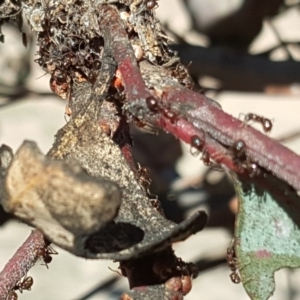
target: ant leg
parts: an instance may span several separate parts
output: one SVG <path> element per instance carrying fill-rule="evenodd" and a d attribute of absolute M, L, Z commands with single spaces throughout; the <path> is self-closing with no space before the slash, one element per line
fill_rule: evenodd
<path fill-rule="evenodd" d="M 249 125 L 247 121 L 246 123 L 246 115 L 248 114 L 240 113 L 239 114 L 238 119 L 243 121 L 242 122 L 240 125 L 241 128 L 244 128 Z"/>

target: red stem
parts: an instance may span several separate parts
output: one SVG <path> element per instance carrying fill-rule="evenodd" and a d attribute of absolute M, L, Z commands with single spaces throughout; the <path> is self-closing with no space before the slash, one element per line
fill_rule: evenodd
<path fill-rule="evenodd" d="M 16 285 L 27 273 L 32 266 L 34 265 L 38 258 L 37 251 L 38 249 L 45 248 L 46 244 L 42 233 L 37 230 L 33 230 L 30 235 L 20 248 L 17 251 L 13 257 L 9 261 L 4 268 L 0 274 L 0 300 L 5 300 L 8 294 Z"/>
<path fill-rule="evenodd" d="M 148 108 L 145 100 L 151 95 L 145 84 L 138 66 L 127 34 L 116 8 L 112 6 L 106 6 L 105 17 L 102 21 L 105 43 L 109 44 L 114 58 L 122 75 L 122 80 L 127 98 L 126 109 L 135 117 L 146 123 L 155 124 L 190 144 L 192 135 L 205 135 L 205 149 L 213 159 L 235 172 L 244 172 L 243 169 L 237 167 L 228 150 L 236 141 L 243 140 L 246 144 L 246 153 L 247 157 L 289 184 L 296 190 L 300 190 L 300 157 L 290 150 L 272 139 L 221 110 L 218 104 L 202 95 L 186 88 L 172 80 L 170 74 L 168 78 L 164 77 L 159 84 L 157 95 L 161 95 L 161 100 L 159 101 L 160 113 L 155 113 Z M 176 122 L 171 122 L 161 114 L 163 108 L 169 109 L 179 116 Z M 151 87 L 156 88 L 152 83 L 148 82 Z"/>
<path fill-rule="evenodd" d="M 131 45 L 128 39 L 128 35 L 124 27 L 123 23 L 120 19 L 118 10 L 113 6 L 107 5 L 105 10 L 103 9 L 104 13 L 101 22 L 101 27 L 103 28 L 104 40 L 106 44 L 108 44 L 111 49 L 112 55 L 118 65 L 118 69 L 121 74 L 124 87 L 128 100 L 131 101 L 146 99 L 151 96 L 142 78 L 140 70 L 138 65 Z"/>
<path fill-rule="evenodd" d="M 212 138 L 204 133 L 201 129 L 195 128 L 191 123 L 180 117 L 177 119 L 175 124 L 173 123 L 165 117 L 161 115 L 156 124 L 163 129 L 177 137 L 186 143 L 191 144 L 191 137 L 196 135 L 205 140 L 205 145 L 204 150 L 209 153 L 210 158 L 215 162 L 221 165 L 223 165 L 232 170 L 239 173 L 243 170 L 238 167 L 233 161 L 228 150 L 218 143 Z"/>
<path fill-rule="evenodd" d="M 270 171 L 279 178 L 287 182 L 297 190 L 300 190 L 300 157 L 294 152 L 262 133 L 247 125 L 243 122 L 226 113 L 214 105 L 212 105 L 212 102 L 204 96 L 181 87 L 176 89 L 171 89 L 164 93 L 165 97 L 163 99 L 167 105 L 176 106 L 182 114 L 182 117 L 187 119 L 190 124 L 208 134 L 217 141 L 222 144 L 230 147 L 236 140 L 243 140 L 246 144 L 246 151 L 247 157 L 249 157 L 267 170 Z M 188 110 L 183 108 L 188 104 L 195 107 Z M 225 164 L 228 168 L 232 169 L 231 165 Z"/>

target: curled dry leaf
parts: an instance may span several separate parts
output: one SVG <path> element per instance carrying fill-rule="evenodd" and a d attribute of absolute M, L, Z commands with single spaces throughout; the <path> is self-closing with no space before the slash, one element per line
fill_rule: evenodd
<path fill-rule="evenodd" d="M 117 185 L 110 181 L 104 179 L 91 177 L 85 172 L 75 160 L 59 161 L 44 156 L 33 142 L 26 141 L 17 152 L 8 170 L 6 180 L 5 187 L 6 191 L 5 196 L 2 200 L 3 205 L 6 210 L 13 213 L 18 217 L 40 229 L 45 233 L 60 244 L 70 247 L 74 242 L 74 238 L 95 232 L 106 223 L 115 217 L 118 211 L 121 201 L 121 193 Z"/>
<path fill-rule="evenodd" d="M 88 109 L 95 109 L 92 104 L 85 111 L 79 114 L 61 129 L 58 133 L 53 147 L 48 154 L 51 158 L 44 157 L 33 142 L 25 142 L 16 155 L 8 171 L 6 182 L 6 188 L 7 194 L 3 201 L 4 208 L 30 224 L 40 229 L 49 240 L 78 256 L 93 258 L 103 258 L 117 260 L 124 260 L 140 256 L 155 250 L 159 251 L 174 242 L 182 240 L 203 229 L 207 219 L 206 212 L 198 212 L 190 218 L 178 225 L 168 220 L 153 206 L 145 191 L 139 184 L 134 173 L 130 168 L 119 147 L 107 136 L 103 132 L 97 121 L 92 120 Z M 115 216 L 121 200 L 119 187 L 122 191 L 122 202 L 117 217 L 112 221 Z"/>
<path fill-rule="evenodd" d="M 97 121 L 92 120 L 94 115 L 89 113 L 90 109 L 94 109 L 92 103 L 89 108 L 74 118 L 63 128 L 58 132 L 56 140 L 53 147 L 49 152 L 49 156 L 59 159 L 66 159 L 75 158 L 86 171 L 89 175 L 114 181 L 118 184 L 122 191 L 122 203 L 117 217 L 111 222 L 107 224 L 97 232 L 89 236 L 81 245 L 82 248 L 77 247 L 75 254 L 81 256 L 85 256 L 91 258 L 101 258 L 117 260 L 124 260 L 139 256 L 155 249 L 159 250 L 169 245 L 173 242 L 185 239 L 192 234 L 197 232 L 203 228 L 207 219 L 205 212 L 199 212 L 187 220 L 178 225 L 168 220 L 151 204 L 151 200 L 147 197 L 146 192 L 140 185 L 135 175 L 122 153 L 118 145 L 116 144 L 107 136 L 103 132 Z"/>

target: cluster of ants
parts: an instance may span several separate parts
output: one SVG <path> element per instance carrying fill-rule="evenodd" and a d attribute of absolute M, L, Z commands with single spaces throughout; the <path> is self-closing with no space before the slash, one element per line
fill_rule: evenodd
<path fill-rule="evenodd" d="M 39 7 L 30 11 L 30 23 L 32 27 L 37 33 L 39 49 L 38 53 L 39 57 L 35 60 L 46 72 L 51 74 L 50 85 L 51 90 L 64 99 L 68 99 L 71 89 L 71 83 L 79 78 L 83 78 L 89 82 L 94 83 L 101 64 L 101 60 L 103 45 L 103 39 L 95 34 L 92 34 L 92 30 L 89 31 L 85 28 L 93 26 L 88 14 L 88 8 L 83 1 L 68 1 L 73 3 L 64 5 L 61 1 L 59 5 L 52 7 L 47 7 L 46 3 L 37 1 L 34 7 Z"/>
<path fill-rule="evenodd" d="M 55 5 L 54 1 L 50 2 L 39 0 L 24 0 L 23 5 L 24 12 L 33 30 L 37 32 L 37 37 L 39 49 L 37 54 L 40 56 L 35 60 L 46 72 L 51 74 L 50 87 L 52 91 L 62 98 L 72 102 L 72 86 L 83 81 L 87 81 L 94 85 L 100 69 L 104 47 L 104 43 L 98 21 L 101 17 L 101 12 L 87 0 L 71 0 Z M 169 39 L 162 30 L 159 22 L 155 17 L 153 11 L 158 5 L 156 0 L 115 0 L 114 4 L 118 7 L 121 19 L 124 23 L 137 60 L 138 62 L 146 59 L 152 63 L 170 68 L 173 77 L 190 89 L 193 85 L 186 68 L 180 62 L 176 52 L 171 50 L 168 45 Z M 113 1 L 99 0 L 100 5 Z"/>
<path fill-rule="evenodd" d="M 31 290 L 31 288 L 33 284 L 33 278 L 30 276 L 26 277 L 18 283 L 16 285 L 12 291 L 11 290 L 6 299 L 7 300 L 17 300 L 18 298 L 18 296 L 15 290 L 19 290 L 22 294 L 23 290 Z"/>
<path fill-rule="evenodd" d="M 173 124 L 175 124 L 179 116 L 179 114 L 173 111 L 169 108 L 163 107 L 159 104 L 158 100 L 153 97 L 147 97 L 146 102 L 147 106 L 152 113 L 159 113 Z M 132 115 L 129 113 L 127 113 L 127 119 L 128 121 L 132 121 L 135 126 L 148 132 L 151 133 L 155 134 L 156 132 L 152 125 L 145 122 Z"/>
<path fill-rule="evenodd" d="M 260 170 L 258 164 L 252 161 L 246 157 L 245 153 L 246 147 L 246 143 L 242 140 L 237 140 L 229 149 L 229 150 L 233 156 L 235 162 L 239 164 L 243 168 L 247 171 L 250 177 L 253 177 L 260 174 Z M 149 97 L 146 101 L 147 106 L 151 112 L 155 113 L 159 113 L 167 119 L 173 124 L 178 120 L 179 114 L 165 107 L 162 107 L 159 103 L 155 98 Z M 192 155 L 198 155 L 201 151 L 202 153 L 201 159 L 206 166 L 212 166 L 213 163 L 209 154 L 205 149 L 205 142 L 204 135 L 202 138 L 196 135 L 191 137 L 191 141 L 190 143 L 192 147 L 191 150 L 195 148 L 196 152 L 191 152 Z M 271 120 L 253 113 L 249 113 L 244 116 L 244 122 L 246 123 L 255 122 L 261 124 L 264 132 L 268 134 L 272 130 L 273 124 Z M 148 170 L 145 168 L 140 168 L 140 184 L 148 191 L 149 186 L 151 182 L 149 178 Z M 138 119 L 134 119 L 134 123 L 140 128 L 146 125 Z"/>
<path fill-rule="evenodd" d="M 150 97 L 146 99 L 147 106 L 151 112 L 152 111 L 154 113 L 160 113 L 173 124 L 176 123 L 177 120 L 179 115 L 170 109 L 169 109 L 165 107 L 161 107 L 156 99 L 152 97 Z"/>
<path fill-rule="evenodd" d="M 250 159 L 246 158 L 245 152 L 246 148 L 246 143 L 242 140 L 237 140 L 229 149 L 233 157 L 235 162 L 236 162 L 243 168 L 247 171 L 250 177 L 253 177 L 260 174 L 260 170 L 257 164 L 251 161 Z M 205 151 L 205 141 L 198 136 L 195 135 L 191 137 L 191 144 L 192 148 L 196 149 L 198 151 L 191 154 L 198 155 L 201 150 L 202 154 L 201 160 L 202 158 L 204 165 L 208 166 L 212 165 L 211 159 L 207 151 Z M 274 125 L 271 120 L 258 115 L 253 113 L 249 113 L 245 115 L 244 120 L 245 123 L 256 122 L 261 124 L 265 133 L 269 133 Z"/>
<path fill-rule="evenodd" d="M 32 277 L 30 276 L 25 276 L 22 280 L 18 282 L 15 286 L 8 294 L 6 298 L 6 300 L 17 300 L 18 296 L 16 292 L 17 290 L 21 292 L 21 293 L 25 290 L 26 290 L 30 291 L 34 281 Z M 48 264 L 51 263 L 52 259 L 51 255 L 55 255 L 58 254 L 49 244 L 48 245 L 42 248 L 37 249 L 36 252 L 37 257 L 41 259 L 48 269 Z"/>
<path fill-rule="evenodd" d="M 247 170 L 250 177 L 253 177 L 260 174 L 260 170 L 257 164 L 251 161 L 245 156 L 246 144 L 243 140 L 238 140 L 229 148 L 236 162 L 241 164 L 242 167 Z M 241 282 L 241 279 L 238 273 L 237 260 L 235 251 L 234 246 L 234 241 L 233 241 L 227 251 L 226 257 L 227 263 L 231 271 L 230 277 L 233 283 L 237 284 Z M 194 153 L 198 154 L 202 150 L 202 159 L 205 165 L 209 166 L 212 165 L 209 155 L 205 150 L 205 141 L 198 136 L 195 135 L 191 137 L 191 146 L 198 151 Z M 272 121 L 268 119 L 253 113 L 249 113 L 244 116 L 244 122 L 247 123 L 252 122 L 256 122 L 261 124 L 264 132 L 267 134 L 271 131 L 273 125 Z"/>

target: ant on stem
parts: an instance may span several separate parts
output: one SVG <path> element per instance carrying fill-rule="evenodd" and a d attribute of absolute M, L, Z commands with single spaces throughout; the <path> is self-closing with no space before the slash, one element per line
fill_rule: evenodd
<path fill-rule="evenodd" d="M 240 283 L 241 281 L 240 277 L 237 271 L 238 271 L 237 264 L 237 259 L 234 247 L 234 239 L 233 239 L 229 248 L 227 248 L 227 252 L 226 257 L 227 263 L 229 267 L 232 272 L 229 276 L 230 276 L 232 282 L 236 284 Z"/>
<path fill-rule="evenodd" d="M 268 134 L 272 129 L 273 127 L 273 122 L 269 119 L 262 116 L 256 115 L 258 114 L 250 113 L 246 113 L 248 114 L 244 115 L 244 121 L 245 123 L 254 122 L 259 123 L 262 125 L 263 129 L 264 132 Z"/>
<path fill-rule="evenodd" d="M 52 259 L 51 255 L 57 255 L 58 253 L 53 248 L 48 245 L 49 246 L 43 247 L 45 248 L 40 248 L 36 250 L 36 254 L 43 260 L 47 268 L 48 268 L 48 264 L 51 263 Z"/>

